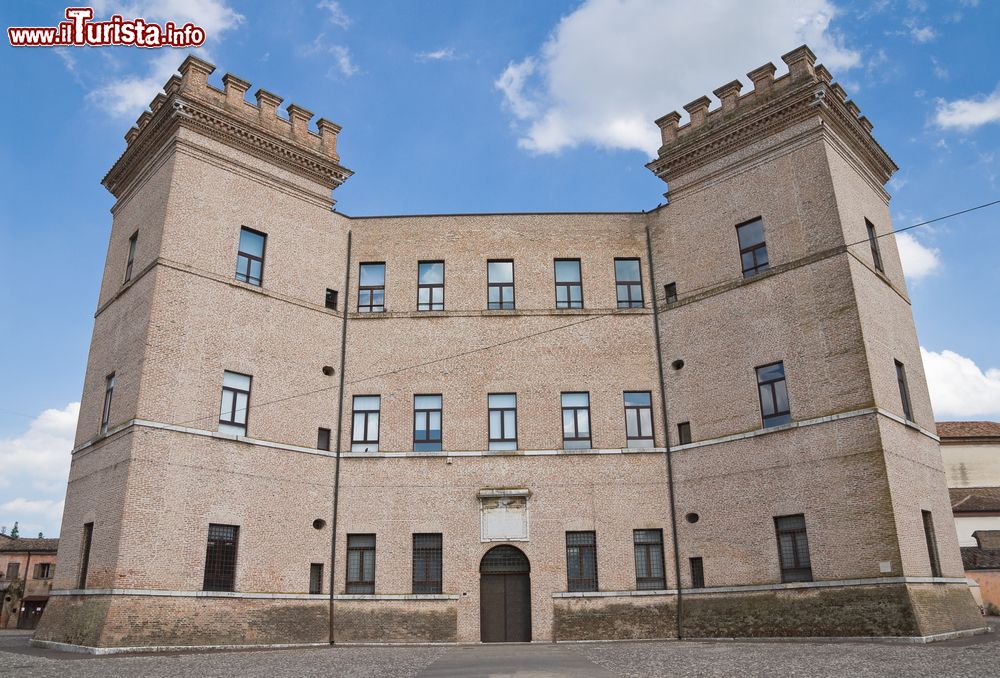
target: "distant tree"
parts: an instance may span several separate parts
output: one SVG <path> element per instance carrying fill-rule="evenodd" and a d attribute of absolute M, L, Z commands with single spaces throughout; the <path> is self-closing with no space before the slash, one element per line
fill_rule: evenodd
<path fill-rule="evenodd" d="M 41 539 L 43 538 L 43 532 L 40 531 L 38 534 L 38 538 Z"/>
<path fill-rule="evenodd" d="M 19 536 L 19 530 L 18 523 L 16 520 L 12 528 L 9 536 L 13 538 L 18 538 Z"/>
<path fill-rule="evenodd" d="M 0 535 L 6 535 L 7 528 L 4 524 L 4 526 L 0 526 Z"/>

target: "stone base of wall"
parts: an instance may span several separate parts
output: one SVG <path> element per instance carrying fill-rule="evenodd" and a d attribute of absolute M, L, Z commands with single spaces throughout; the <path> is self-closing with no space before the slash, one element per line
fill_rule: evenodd
<path fill-rule="evenodd" d="M 89 647 L 111 647 L 249 645 L 324 643 L 328 641 L 328 603 L 323 600 L 137 596 L 115 595 L 52 596 L 33 639 Z"/>
<path fill-rule="evenodd" d="M 671 638 L 676 637 L 676 595 L 665 594 L 654 596 L 620 596 L 557 598 L 553 600 L 553 638 L 557 641 L 600 640 L 625 640 Z"/>
<path fill-rule="evenodd" d="M 682 599 L 682 636 L 686 638 L 879 637 L 925 638 L 984 628 L 985 624 L 966 584 L 903 583 L 747 591 L 686 592 Z M 158 596 L 118 594 L 51 596 L 33 640 L 89 648 L 123 648 L 320 644 L 328 642 L 328 600 L 312 598 L 237 598 L 206 596 Z M 661 639 L 677 637 L 676 616 L 677 596 L 673 593 L 634 595 L 625 593 L 553 598 L 553 640 L 564 641 Z M 348 599 L 335 602 L 336 643 L 377 643 L 458 642 L 459 600 L 451 599 Z"/>
<path fill-rule="evenodd" d="M 456 642 L 458 638 L 458 612 L 455 601 L 417 600 L 346 600 L 335 602 L 335 641 L 339 643 L 360 643 L 383 642 L 409 643 L 416 642 Z"/>
<path fill-rule="evenodd" d="M 967 586 L 959 584 L 900 584 L 888 585 L 790 589 L 731 593 L 698 593 L 684 596 L 682 603 L 682 630 L 685 638 L 876 637 L 923 637 L 982 628 L 985 624 Z"/>

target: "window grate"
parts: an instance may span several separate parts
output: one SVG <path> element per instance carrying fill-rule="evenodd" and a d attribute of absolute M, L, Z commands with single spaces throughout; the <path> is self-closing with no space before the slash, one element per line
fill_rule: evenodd
<path fill-rule="evenodd" d="M 514 546 L 506 545 L 500 545 L 493 548 L 484 555 L 480 564 L 480 574 L 517 574 L 530 572 L 530 564 L 524 553 Z"/>
<path fill-rule="evenodd" d="M 311 563 L 310 568 L 309 593 L 312 594 L 321 594 L 323 585 L 323 571 L 324 567 L 322 563 Z"/>
<path fill-rule="evenodd" d="M 663 549 L 663 537 L 661 529 L 642 529 L 633 531 L 637 590 L 657 590 L 666 588 Z"/>
<path fill-rule="evenodd" d="M 232 525 L 210 524 L 208 531 L 207 545 L 203 589 L 207 591 L 234 591 L 239 527 Z"/>
<path fill-rule="evenodd" d="M 566 532 L 566 547 L 568 591 L 598 591 L 596 548 L 596 537 L 594 531 L 578 531 L 576 532 Z"/>
<path fill-rule="evenodd" d="M 677 292 L 677 286 L 675 282 L 671 282 L 664 285 L 664 289 L 665 303 L 669 304 L 678 301 Z"/>
<path fill-rule="evenodd" d="M 413 564 L 412 583 L 413 593 L 427 593 L 434 594 L 442 592 L 442 535 L 435 533 L 430 534 L 413 534 Z"/>
<path fill-rule="evenodd" d="M 689 560 L 691 574 L 692 588 L 699 589 L 705 587 L 704 571 L 703 566 L 703 559 L 700 557 L 691 557 Z"/>
<path fill-rule="evenodd" d="M 805 520 L 803 514 L 786 516 L 774 518 L 778 545 L 781 570 L 782 582 L 812 581 L 812 576 Z"/>
<path fill-rule="evenodd" d="M 375 590 L 375 549 L 376 539 L 374 534 L 355 534 L 347 536 L 347 559 L 346 582 L 346 593 L 365 594 L 373 594 Z"/>

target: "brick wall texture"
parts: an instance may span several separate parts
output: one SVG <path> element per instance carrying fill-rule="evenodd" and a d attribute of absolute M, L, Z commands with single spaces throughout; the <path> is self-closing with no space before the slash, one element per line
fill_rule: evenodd
<path fill-rule="evenodd" d="M 669 204 L 647 213 L 348 217 L 330 209 L 330 182 L 315 178 L 318 165 L 253 145 L 254 134 L 285 143 L 273 126 L 252 125 L 243 101 L 237 116 L 211 87 L 205 97 L 186 79 L 187 103 L 201 111 L 181 119 L 158 107 L 116 167 L 116 203 L 64 513 L 55 589 L 37 638 L 91 646 L 195 645 L 327 641 L 332 542 L 336 641 L 476 641 L 480 640 L 480 560 L 498 542 L 483 538 L 479 492 L 513 489 L 528 495 L 527 538 L 512 542 L 530 560 L 530 629 L 532 640 L 655 638 L 677 636 L 677 587 L 681 587 L 682 633 L 693 636 L 920 636 L 982 626 L 965 583 L 905 282 L 893 237 L 880 238 L 884 271 L 876 271 L 867 241 L 866 218 L 884 235 L 892 229 L 883 180 L 849 131 L 824 108 L 720 149 L 670 176 Z M 783 588 L 774 518 L 796 514 L 805 516 L 813 580 L 824 588 Z M 233 595 L 201 597 L 209 525 L 240 526 Z M 599 597 L 552 596 L 567 591 L 566 531 L 595 531 Z M 754 367 L 783 360 L 793 425 L 764 430 Z M 246 437 L 217 434 L 223 371 L 253 375 Z M 442 596 L 412 595 L 412 534 L 442 534 Z M 665 581 L 654 595 L 636 596 L 635 529 L 662 530 Z M 344 597 L 348 534 L 376 535 L 374 595 Z M 487 397 L 491 393 L 517 393 L 517 451 L 488 451 Z M 440 393 L 443 403 L 443 452 L 413 452 L 413 397 Z M 589 392 L 592 450 L 563 450 L 561 392 Z M 654 448 L 626 450 L 625 391 L 651 392 Z M 378 452 L 352 453 L 352 397 L 381 395 Z M 743 278 L 736 225 L 758 216 L 763 220 L 771 270 Z M 268 234 L 261 286 L 234 279 L 241 226 Z M 487 311 L 487 260 L 513 259 L 516 311 Z M 554 259 L 580 259 L 584 308 L 555 309 Z M 418 262 L 445 262 L 445 310 L 416 311 Z M 385 313 L 356 313 L 361 262 L 385 262 Z M 630 310 L 616 307 L 615 258 L 640 259 L 643 304 Z M 941 578 L 932 577 L 921 511 L 933 514 Z M 906 365 L 913 419 L 905 423 L 893 360 Z M 107 436 L 100 433 L 105 376 L 114 371 L 116 381 Z M 83 524 L 95 523 L 85 592 L 80 587 Z M 339 429 L 341 457 L 316 448 L 318 428 Z M 701 557 L 708 591 L 689 596 L 691 557 Z M 122 285 L 129 236 L 139 231 L 132 279 Z M 312 563 L 323 564 L 323 592 L 308 596 Z M 249 127 L 245 136 L 210 125 L 214 118 Z M 676 423 L 690 422 L 692 442 L 667 452 L 679 445 Z M 666 304 L 662 285 L 676 282 L 679 300 Z M 323 306 L 327 288 L 340 291 L 337 309 Z"/>

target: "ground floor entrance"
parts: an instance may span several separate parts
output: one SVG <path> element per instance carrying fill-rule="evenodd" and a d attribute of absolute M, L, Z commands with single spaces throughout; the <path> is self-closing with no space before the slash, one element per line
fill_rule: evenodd
<path fill-rule="evenodd" d="M 492 548 L 482 557 L 480 568 L 481 642 L 527 642 L 531 640 L 530 577 L 530 564 L 523 552 L 513 546 L 503 545 Z"/>
<path fill-rule="evenodd" d="M 34 630 L 37 626 L 46 604 L 46 600 L 35 600 L 27 599 L 21 601 L 17 622 L 17 628 L 25 630 Z"/>

